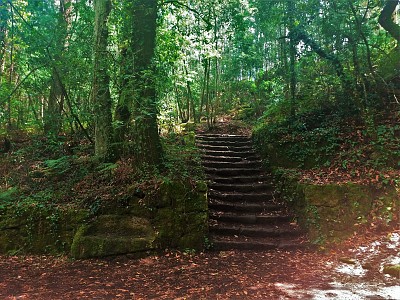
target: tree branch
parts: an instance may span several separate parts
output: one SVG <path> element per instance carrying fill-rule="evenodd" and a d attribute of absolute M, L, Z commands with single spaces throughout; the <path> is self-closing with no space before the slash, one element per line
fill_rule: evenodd
<path fill-rule="evenodd" d="M 212 27 L 212 25 L 209 20 L 208 20 L 202 16 L 202 14 L 198 11 L 192 8 L 186 4 L 176 0 L 169 0 L 167 1 L 162 1 L 161 5 L 170 4 L 181 7 L 185 8 L 190 11 L 192 12 L 203 20 L 207 25 L 207 26 Z"/>
<path fill-rule="evenodd" d="M 398 0 L 387 0 L 387 1 L 379 17 L 378 21 L 381 26 L 399 43 L 400 43 L 400 25 L 396 24 L 393 19 L 394 19 L 394 14 L 396 7 L 399 3 L 400 1 Z"/>

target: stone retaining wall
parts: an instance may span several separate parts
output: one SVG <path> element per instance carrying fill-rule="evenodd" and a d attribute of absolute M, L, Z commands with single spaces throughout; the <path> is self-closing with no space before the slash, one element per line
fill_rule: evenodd
<path fill-rule="evenodd" d="M 188 182 L 163 182 L 155 193 L 142 199 L 133 196 L 126 200 L 123 207 L 116 205 L 103 208 L 94 214 L 88 209 L 79 209 L 64 207 L 31 205 L 0 207 L 0 254 L 68 254 L 75 258 L 100 257 L 114 255 L 132 254 L 169 248 L 188 249 L 203 249 L 208 231 L 207 185 L 201 181 L 194 186 Z"/>
<path fill-rule="evenodd" d="M 385 225 L 391 222 L 399 222 L 400 217 L 399 213 L 400 201 L 399 193 L 392 186 L 377 188 L 379 187 L 361 185 L 350 183 L 340 185 L 332 184 L 322 185 L 304 184 L 298 183 L 295 179 L 279 178 L 281 197 L 286 200 L 296 213 L 298 217 L 298 222 L 308 230 L 309 236 L 313 243 L 322 244 L 327 244 L 340 241 L 358 231 L 360 225 L 367 223 L 373 223 L 377 226 Z"/>

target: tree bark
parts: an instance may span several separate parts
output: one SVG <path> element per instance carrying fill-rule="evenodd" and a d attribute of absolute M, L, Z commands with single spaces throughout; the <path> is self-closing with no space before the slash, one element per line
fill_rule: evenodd
<path fill-rule="evenodd" d="M 290 85 L 289 83 L 290 89 L 290 112 L 292 117 L 294 117 L 296 113 L 296 96 L 297 84 L 296 67 L 295 63 L 297 51 L 296 50 L 296 46 L 297 42 L 295 38 L 290 38 L 289 44 L 290 64 Z M 288 19 L 289 25 L 288 23 L 289 32 L 293 31 L 295 27 L 295 1 L 288 1 L 288 5 L 287 9 L 288 13 Z"/>
<path fill-rule="evenodd" d="M 132 10 L 133 0 L 128 0 L 123 2 L 123 6 L 121 18 L 124 20 L 121 31 L 122 37 L 122 41 L 119 46 L 120 48 L 121 58 L 119 72 L 119 80 L 120 88 L 118 102 L 115 109 L 115 119 L 116 123 L 114 140 L 116 147 L 116 155 L 120 156 L 124 153 L 129 153 L 130 151 L 126 142 L 130 127 L 132 115 L 132 110 L 134 94 L 133 79 L 132 81 L 133 73 L 133 64 L 134 58 L 131 39 L 132 39 L 132 32 L 133 26 L 132 20 L 133 8 Z"/>
<path fill-rule="evenodd" d="M 9 16 L 9 13 L 7 5 L 7 1 L 1 0 L 0 1 L 0 84 L 2 81 L 2 77 L 4 70 L 5 61 L 4 57 L 6 49 L 7 28 L 7 24 Z"/>
<path fill-rule="evenodd" d="M 394 21 L 394 14 L 396 7 L 400 2 L 400 1 L 396 0 L 387 0 L 385 5 L 383 9 L 380 14 L 378 21 L 381 26 L 399 43 L 400 43 L 400 25 L 396 24 Z"/>
<path fill-rule="evenodd" d="M 56 135 L 60 132 L 62 125 L 62 114 L 64 107 L 63 80 L 62 75 L 66 70 L 63 56 L 66 46 L 67 34 L 70 15 L 70 11 L 67 7 L 71 4 L 71 0 L 60 0 L 58 16 L 57 30 L 55 34 L 55 45 L 52 66 L 52 71 L 50 91 L 47 109 L 45 112 L 44 125 L 44 131 L 48 134 Z M 59 68 L 61 72 L 58 71 Z"/>
<path fill-rule="evenodd" d="M 158 126 L 157 117 L 158 113 L 156 100 L 155 73 L 153 61 L 155 50 L 157 19 L 157 0 L 135 0 L 133 7 L 133 20 L 132 45 L 134 56 L 134 88 L 137 92 L 134 106 L 134 110 L 136 141 L 136 157 L 140 164 L 157 166 L 161 164 L 163 155 L 161 143 L 158 131 Z"/>
<path fill-rule="evenodd" d="M 95 154 L 101 161 L 110 161 L 113 159 L 112 154 L 112 133 L 111 96 L 109 86 L 110 81 L 108 73 L 107 45 L 108 43 L 108 29 L 107 24 L 109 15 L 111 11 L 111 0 L 95 0 L 94 3 L 95 16 L 94 33 L 94 52 L 93 89 L 92 94 L 94 107 L 95 123 Z"/>

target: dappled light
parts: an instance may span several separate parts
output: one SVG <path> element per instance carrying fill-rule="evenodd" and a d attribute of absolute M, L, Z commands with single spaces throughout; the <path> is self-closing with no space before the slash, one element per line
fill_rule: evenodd
<path fill-rule="evenodd" d="M 92 0 L 60 0 L 48 1 L 0 0 L 0 299 L 400 299 L 400 66 L 399 23 L 400 1 L 328 0 Z"/>

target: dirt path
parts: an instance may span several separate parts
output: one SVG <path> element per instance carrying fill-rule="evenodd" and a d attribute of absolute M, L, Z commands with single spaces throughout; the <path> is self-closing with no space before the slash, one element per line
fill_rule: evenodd
<path fill-rule="evenodd" d="M 286 252 L 282 251 L 262 252 L 237 251 L 215 252 L 192 255 L 176 252 L 135 260 L 124 257 L 99 260 L 71 261 L 65 258 L 41 257 L 0 257 L 0 299 L 7 299 L 400 299 L 400 280 L 383 275 L 379 270 L 379 263 L 391 256 L 398 256 L 398 240 L 394 239 L 395 248 L 386 247 L 387 233 L 371 238 L 359 237 L 325 254 L 314 251 L 306 251 Z M 357 265 L 341 263 L 344 256 L 361 262 L 365 258 L 369 259 L 370 269 L 361 276 L 355 272 L 346 272 L 345 268 L 354 269 Z M 360 256 L 357 250 L 361 247 L 366 250 L 364 256 Z M 380 249 L 376 248 L 377 243 L 381 243 Z M 365 290 L 370 294 L 359 294 Z"/>

